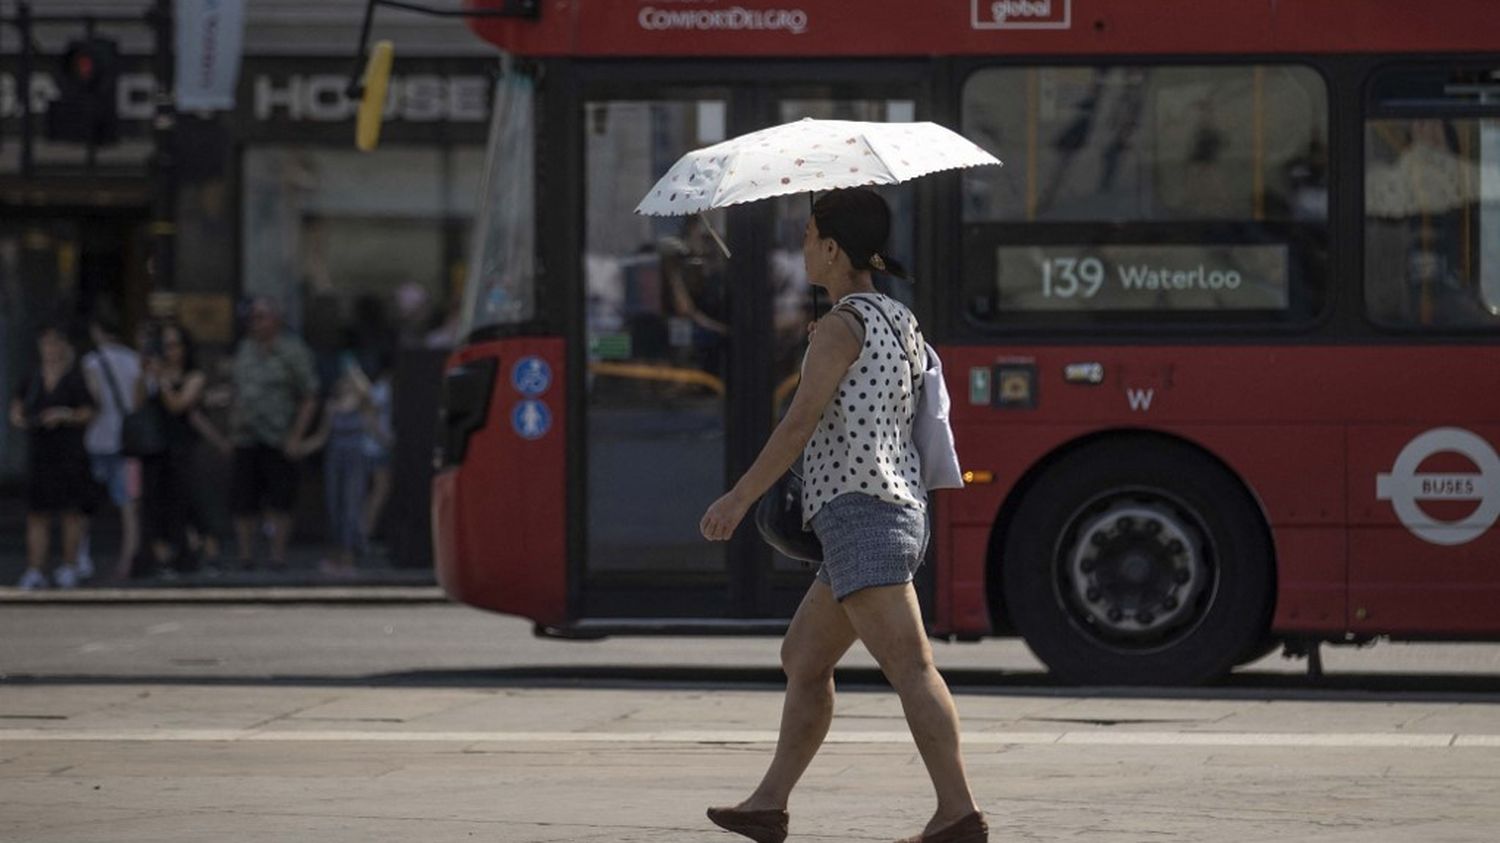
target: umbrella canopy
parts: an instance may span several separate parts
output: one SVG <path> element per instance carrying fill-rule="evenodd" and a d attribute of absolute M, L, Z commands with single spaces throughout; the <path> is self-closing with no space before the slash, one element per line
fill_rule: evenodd
<path fill-rule="evenodd" d="M 764 129 L 685 154 L 651 189 L 636 208 L 638 214 L 657 216 L 685 215 L 789 194 L 898 183 L 940 171 L 986 165 L 1001 165 L 1001 161 L 959 134 L 931 122 L 886 123 L 805 119 Z"/>
<path fill-rule="evenodd" d="M 1365 197 L 1367 214 L 1380 217 L 1403 218 L 1447 213 L 1486 200 L 1494 185 L 1500 184 L 1500 169 L 1490 162 L 1482 166 L 1455 153 L 1425 144 L 1416 144 L 1402 152 L 1395 162 L 1388 165 L 1371 167 L 1366 176 Z"/>

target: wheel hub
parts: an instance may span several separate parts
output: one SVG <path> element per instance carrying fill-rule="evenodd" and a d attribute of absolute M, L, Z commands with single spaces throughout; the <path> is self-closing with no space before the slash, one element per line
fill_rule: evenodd
<path fill-rule="evenodd" d="M 1108 638 L 1138 639 L 1153 637 L 1190 619 L 1193 603 L 1208 577 L 1201 543 L 1196 533 L 1180 515 L 1164 504 L 1122 500 L 1114 502 L 1084 522 L 1077 535 L 1067 572 L 1076 605 L 1081 608 L 1087 620 Z"/>

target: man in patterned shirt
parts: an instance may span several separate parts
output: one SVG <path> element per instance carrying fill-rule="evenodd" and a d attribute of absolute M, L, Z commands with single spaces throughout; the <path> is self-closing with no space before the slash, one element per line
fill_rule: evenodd
<path fill-rule="evenodd" d="M 316 411 L 318 383 L 310 350 L 299 338 L 283 331 L 280 311 L 271 299 L 258 298 L 252 302 L 249 315 L 249 334 L 241 343 L 232 365 L 235 396 L 230 419 L 230 431 L 234 449 L 232 500 L 240 563 L 246 570 L 255 567 L 252 551 L 255 532 L 263 516 L 271 538 L 270 565 L 277 570 L 284 569 L 298 478 L 296 464 L 301 442 Z"/>

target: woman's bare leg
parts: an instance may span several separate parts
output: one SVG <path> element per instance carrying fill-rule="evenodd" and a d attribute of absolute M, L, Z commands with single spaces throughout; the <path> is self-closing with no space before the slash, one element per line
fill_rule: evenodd
<path fill-rule="evenodd" d="M 868 588 L 847 596 L 842 605 L 860 639 L 878 662 L 884 674 L 899 695 L 911 732 L 934 786 L 939 804 L 925 831 L 929 832 L 943 827 L 978 809 L 967 781 L 960 749 L 958 714 L 948 688 L 933 664 L 932 653 L 913 587 L 909 584 Z"/>
<path fill-rule="evenodd" d="M 855 640 L 854 629 L 826 583 L 816 580 L 805 596 L 790 625 L 781 648 L 781 661 L 787 677 L 787 685 L 777 745 L 773 759 L 759 786 L 751 796 L 737 807 L 746 810 L 785 809 L 792 789 L 810 764 L 829 731 L 834 709 L 834 667 Z"/>
<path fill-rule="evenodd" d="M 389 467 L 375 468 L 371 473 L 371 484 L 363 506 L 362 519 L 363 536 L 368 541 L 373 537 L 379 524 L 379 520 L 392 488 L 392 472 Z"/>
<path fill-rule="evenodd" d="M 46 513 L 28 513 L 26 521 L 27 559 L 28 569 L 39 572 L 44 572 L 50 548 L 51 515 Z"/>
<path fill-rule="evenodd" d="M 77 558 L 78 549 L 87 528 L 88 520 L 87 516 L 77 511 L 67 511 L 62 516 L 62 559 L 71 561 Z"/>

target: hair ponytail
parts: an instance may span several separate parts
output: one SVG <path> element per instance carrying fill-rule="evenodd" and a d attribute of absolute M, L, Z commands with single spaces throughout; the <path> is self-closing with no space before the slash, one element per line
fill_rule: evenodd
<path fill-rule="evenodd" d="M 904 266 L 893 258 L 882 253 L 889 235 L 891 215 L 885 200 L 878 194 L 866 188 L 849 188 L 827 192 L 814 203 L 812 212 L 820 237 L 832 239 L 848 255 L 852 267 L 858 271 L 872 270 L 908 280 L 910 276 Z"/>

